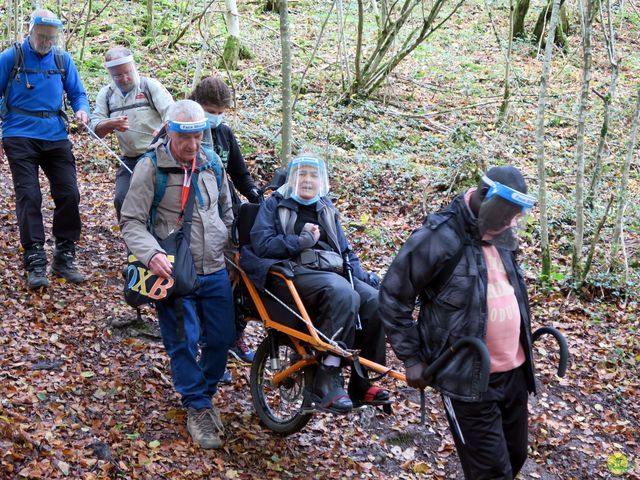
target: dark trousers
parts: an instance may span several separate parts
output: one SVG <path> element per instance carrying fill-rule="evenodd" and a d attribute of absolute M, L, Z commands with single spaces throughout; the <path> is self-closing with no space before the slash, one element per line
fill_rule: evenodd
<path fill-rule="evenodd" d="M 361 349 L 361 356 L 378 363 L 385 365 L 385 333 L 379 316 L 378 301 L 378 290 L 354 277 L 355 290 L 346 279 L 337 273 L 313 270 L 303 267 L 295 266 L 294 271 L 295 276 L 293 282 L 296 288 L 317 328 L 325 335 L 330 338 L 342 327 L 342 331 L 334 339 L 344 342 L 347 347 Z M 355 331 L 356 312 L 360 314 L 362 330 Z M 276 290 L 287 289 L 281 283 Z"/>
<path fill-rule="evenodd" d="M 71 150 L 72 145 L 70 140 L 52 141 L 15 137 L 10 137 L 3 140 L 4 149 L 10 165 L 16 197 L 16 210 L 22 246 L 27 249 L 36 243 L 45 243 L 45 237 L 42 213 L 42 195 L 39 180 L 39 167 L 43 170 L 50 183 L 50 191 L 55 204 L 52 233 L 56 239 L 76 242 L 80 238 L 81 224 L 79 209 L 80 197 L 77 182 L 75 160 Z"/>
<path fill-rule="evenodd" d="M 466 479 L 471 480 L 513 480 L 524 464 L 527 456 L 528 432 L 528 410 L 527 406 L 528 394 L 523 366 L 508 372 L 491 374 L 489 388 L 480 402 L 466 402 L 454 400 L 443 395 L 443 400 L 449 424 Z"/>
<path fill-rule="evenodd" d="M 120 214 L 124 200 L 129 189 L 132 175 L 122 164 L 120 164 L 116 174 L 115 186 L 114 203 L 118 221 L 120 220 Z M 131 171 L 133 171 L 138 161 L 142 157 L 128 157 L 122 156 L 121 159 Z"/>

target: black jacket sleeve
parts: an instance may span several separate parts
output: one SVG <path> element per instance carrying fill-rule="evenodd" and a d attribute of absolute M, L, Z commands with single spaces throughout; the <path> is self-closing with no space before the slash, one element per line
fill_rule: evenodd
<path fill-rule="evenodd" d="M 457 236 L 451 234 L 451 226 L 443 225 L 436 230 L 424 226 L 415 231 L 401 248 L 388 270 L 380 288 L 379 298 L 380 314 L 390 343 L 398 358 L 409 367 L 421 361 L 420 351 L 422 350 L 421 340 L 417 323 L 412 318 L 417 298 L 437 275 L 444 264 L 455 254 L 461 243 Z"/>
<path fill-rule="evenodd" d="M 221 133 L 224 135 L 227 145 L 223 147 L 228 150 L 228 158 L 227 171 L 231 178 L 234 187 L 252 203 L 258 203 L 258 191 L 249 173 L 244 159 L 242 155 L 236 138 L 231 129 L 225 125 L 220 125 L 217 129 L 222 129 Z"/>

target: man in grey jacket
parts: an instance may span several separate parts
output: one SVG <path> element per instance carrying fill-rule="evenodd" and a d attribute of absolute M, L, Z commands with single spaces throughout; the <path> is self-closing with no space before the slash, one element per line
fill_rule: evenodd
<path fill-rule="evenodd" d="M 182 100 L 172 105 L 168 112 L 168 137 L 152 145 L 153 153 L 139 161 L 132 177 L 130 188 L 123 205 L 120 224 L 123 237 L 130 251 L 156 275 L 169 279 L 173 266 L 156 238 L 164 239 L 175 229 L 179 228 L 191 187 L 195 190 L 190 247 L 199 281 L 198 290 L 182 299 L 182 311 L 178 312 L 174 304 L 160 301 L 156 304 L 163 341 L 170 359 L 174 385 L 188 414 L 187 427 L 194 441 L 203 448 L 218 448 L 222 446 L 222 425 L 219 414 L 211 402 L 225 368 L 227 351 L 235 337 L 234 314 L 231 288 L 225 265 L 223 250 L 227 244 L 233 218 L 228 183 L 223 170 L 210 167 L 212 162 L 220 162 L 219 157 L 201 148 L 203 133 L 210 129 L 201 105 L 189 100 Z M 155 193 L 158 168 L 167 173 L 165 192 L 152 217 L 155 236 L 146 229 Z"/>

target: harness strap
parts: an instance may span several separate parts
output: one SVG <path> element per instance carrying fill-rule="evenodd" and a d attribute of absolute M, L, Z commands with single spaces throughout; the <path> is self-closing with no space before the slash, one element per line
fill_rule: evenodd
<path fill-rule="evenodd" d="M 65 73 L 66 69 L 45 69 L 27 68 L 23 66 L 17 68 L 17 73 L 25 73 L 29 74 L 42 73 L 49 75 L 57 74 L 62 75 Z"/>
<path fill-rule="evenodd" d="M 354 351 L 353 354 L 353 368 L 357 375 L 364 380 L 367 380 L 371 382 L 374 382 L 383 378 L 393 369 L 389 368 L 386 372 L 373 377 L 369 377 L 366 371 L 360 362 L 358 353 Z"/>
<path fill-rule="evenodd" d="M 147 102 L 141 102 L 128 106 L 111 109 L 110 102 L 112 96 L 114 91 L 111 85 L 109 86 L 106 97 L 107 109 L 107 117 L 110 117 L 113 112 L 118 112 L 125 111 L 130 109 L 137 108 L 145 106 L 149 106 L 157 112 L 148 84 L 146 77 L 140 77 L 140 88 Z M 155 143 L 155 140 L 151 143 Z"/>
<path fill-rule="evenodd" d="M 61 110 L 57 111 L 34 111 L 26 110 L 16 107 L 10 106 L 6 108 L 9 112 L 27 116 L 35 117 L 40 118 L 51 118 L 55 117 L 60 116 L 67 122 L 68 118 L 65 112 Z"/>
<path fill-rule="evenodd" d="M 120 112 L 132 109 L 152 105 L 148 102 L 139 102 L 134 104 L 122 107 L 111 109 L 109 111 L 110 114 L 116 112 Z"/>

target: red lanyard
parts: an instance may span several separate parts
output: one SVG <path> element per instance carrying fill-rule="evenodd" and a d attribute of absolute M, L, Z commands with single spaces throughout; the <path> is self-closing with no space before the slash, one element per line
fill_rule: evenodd
<path fill-rule="evenodd" d="M 186 166 L 183 167 L 184 173 L 183 183 L 181 195 L 181 209 L 180 214 L 177 221 L 177 225 L 179 224 L 183 216 L 187 200 L 188 200 L 190 187 L 193 174 L 196 168 L 196 157 L 193 158 L 190 174 Z"/>

